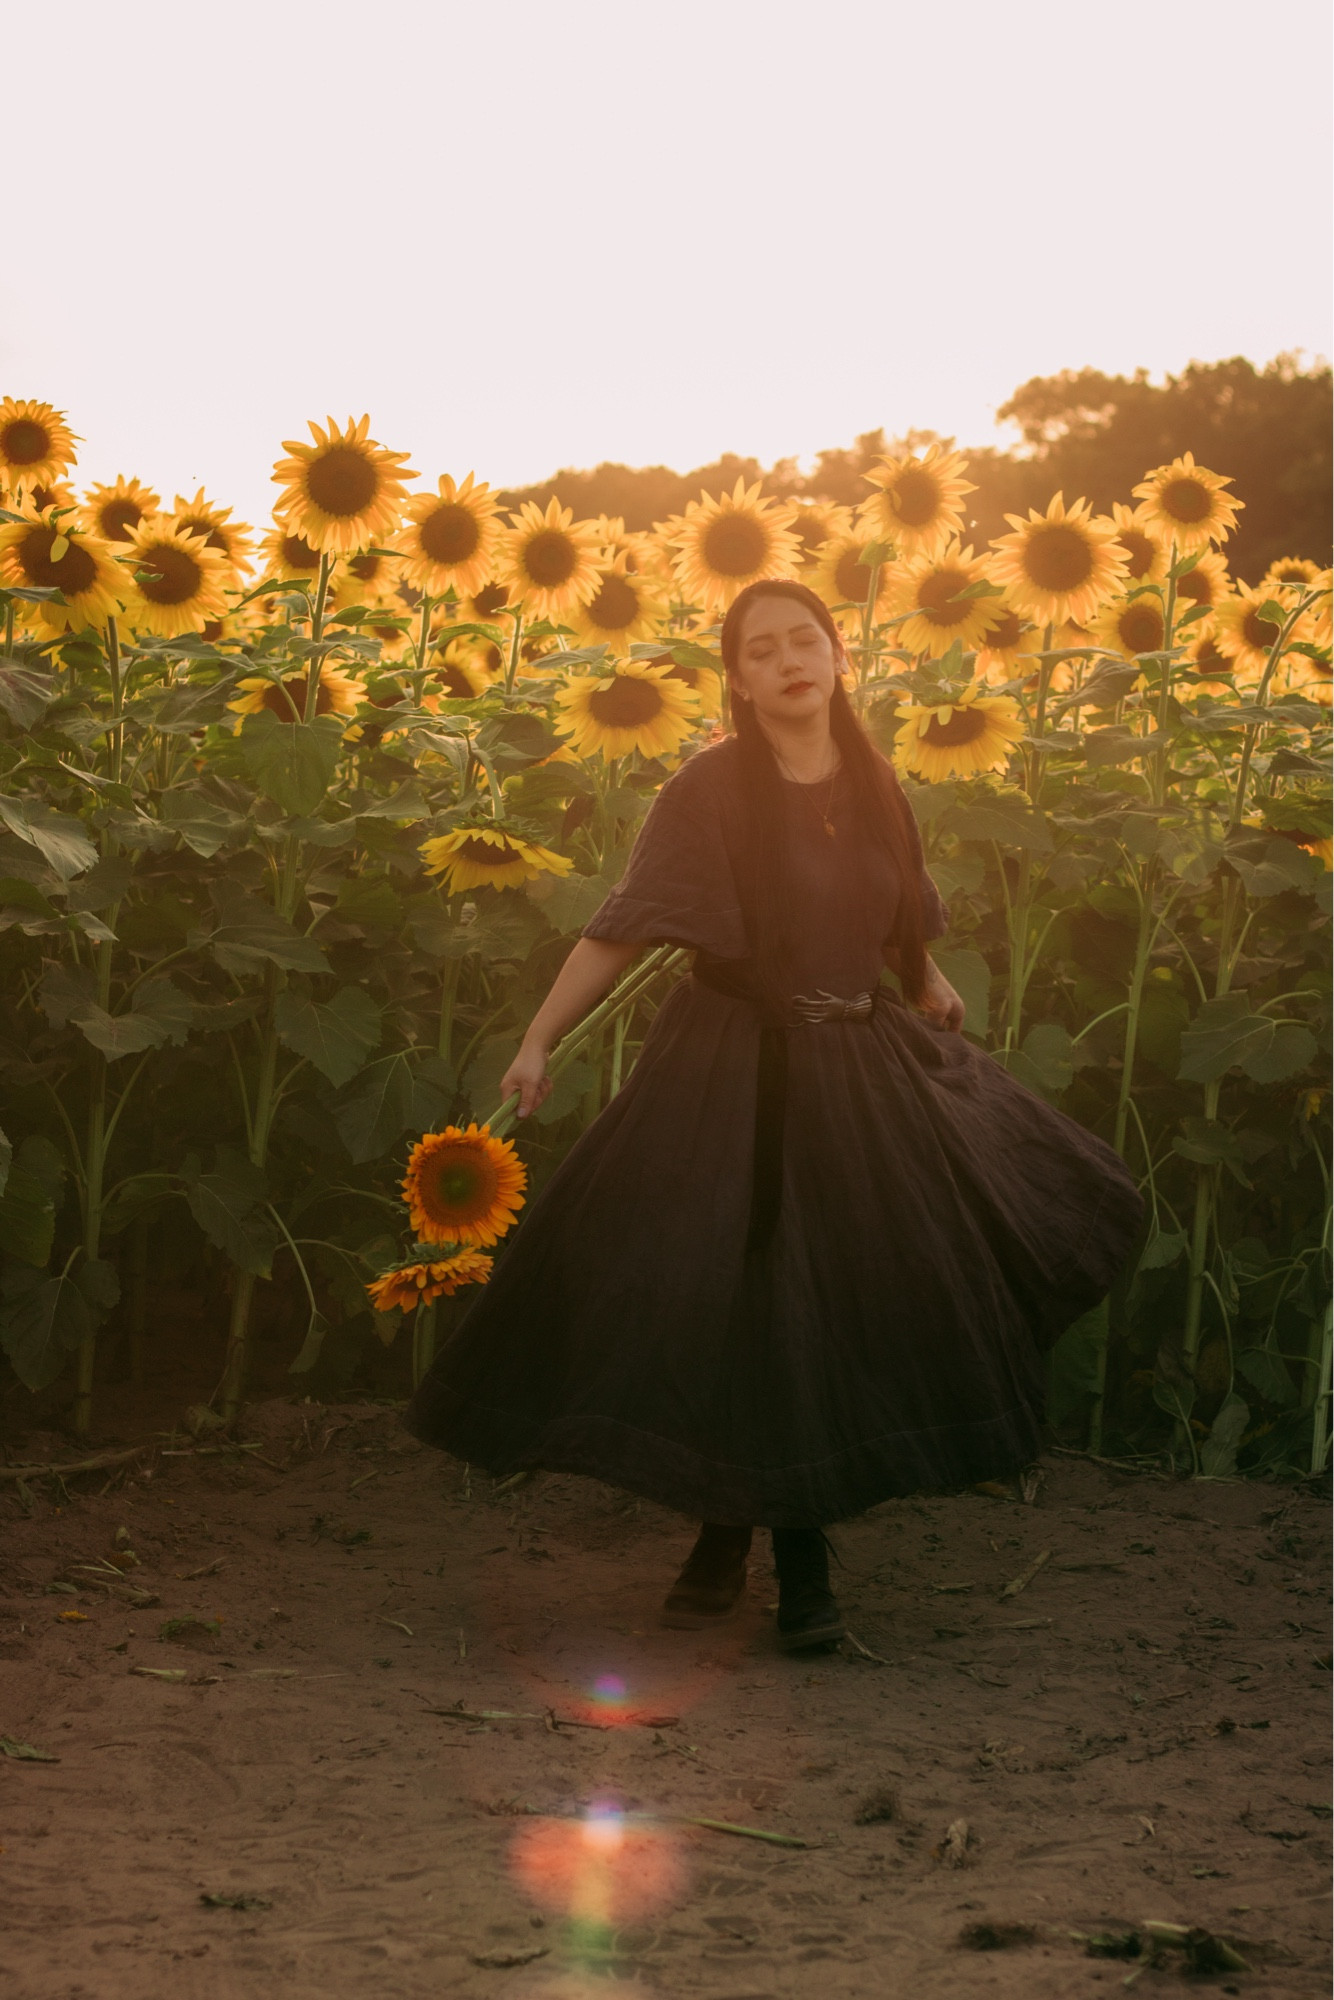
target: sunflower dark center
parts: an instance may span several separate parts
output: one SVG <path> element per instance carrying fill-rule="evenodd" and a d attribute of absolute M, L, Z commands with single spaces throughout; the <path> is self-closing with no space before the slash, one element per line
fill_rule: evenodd
<path fill-rule="evenodd" d="M 38 511 L 43 511 L 56 504 L 60 496 L 55 489 L 39 482 L 32 487 L 30 497 Z"/>
<path fill-rule="evenodd" d="M 921 468 L 907 468 L 899 474 L 889 491 L 890 506 L 906 527 L 921 529 L 931 525 L 942 507 L 943 497 L 939 483 L 931 473 Z"/>
<path fill-rule="evenodd" d="M 77 595 L 91 587 L 95 580 L 97 572 L 95 560 L 81 544 L 71 540 L 59 561 L 52 561 L 50 552 L 58 531 L 49 526 L 33 526 L 18 544 L 19 559 L 30 588 L 58 588 L 68 597 Z"/>
<path fill-rule="evenodd" d="M 295 534 L 288 534 L 283 536 L 280 546 L 282 560 L 287 567 L 294 570 L 315 570 L 319 568 L 320 556 L 302 536 Z"/>
<path fill-rule="evenodd" d="M 1162 511 L 1171 519 L 1187 525 L 1195 525 L 1208 519 L 1212 510 L 1212 496 L 1209 489 L 1196 479 L 1184 477 L 1168 481 L 1161 491 L 1160 504 Z"/>
<path fill-rule="evenodd" d="M 713 573 L 730 578 L 747 577 L 761 567 L 768 549 L 768 537 L 762 524 L 751 517 L 735 513 L 724 513 L 711 521 L 702 538 L 701 551 L 705 563 Z"/>
<path fill-rule="evenodd" d="M 1194 603 L 1213 605 L 1217 594 L 1213 579 L 1200 565 L 1179 578 L 1178 588 L 1180 595 Z"/>
<path fill-rule="evenodd" d="M 988 725 L 986 712 L 970 706 L 954 709 L 943 723 L 933 714 L 923 740 L 930 747 L 956 747 L 973 742 L 985 734 Z"/>
<path fill-rule="evenodd" d="M 201 565 L 185 550 L 160 544 L 141 554 L 138 564 L 140 589 L 150 602 L 168 607 L 184 604 L 198 591 L 203 581 Z"/>
<path fill-rule="evenodd" d="M 1309 580 L 1308 570 L 1294 565 L 1280 565 L 1275 573 L 1277 581 L 1286 584 L 1306 584 Z"/>
<path fill-rule="evenodd" d="M 264 693 L 263 706 L 286 722 L 304 718 L 307 693 L 307 678 L 304 674 L 285 678 L 281 689 L 271 685 Z M 316 696 L 316 712 L 321 715 L 331 712 L 335 706 L 334 698 L 326 682 L 322 678 Z"/>
<path fill-rule="evenodd" d="M 608 688 L 596 688 L 589 696 L 588 709 L 593 719 L 604 726 L 615 728 L 635 728 L 651 722 L 662 712 L 664 701 L 661 692 L 653 682 L 627 675 L 616 675 Z"/>
<path fill-rule="evenodd" d="M 859 549 L 850 546 L 841 556 L 835 569 L 835 585 L 843 601 L 864 604 L 871 586 L 871 571 L 861 559 Z"/>
<path fill-rule="evenodd" d="M 108 540 L 125 543 L 130 539 L 129 530 L 139 525 L 143 518 L 143 511 L 133 500 L 121 499 L 106 502 L 98 514 L 99 528 Z"/>
<path fill-rule="evenodd" d="M 374 582 L 383 567 L 384 559 L 374 554 L 361 554 L 349 559 L 348 568 L 352 575 L 362 582 Z"/>
<path fill-rule="evenodd" d="M 587 609 L 587 617 L 598 628 L 609 631 L 621 631 L 635 622 L 640 610 L 639 594 L 624 577 L 616 573 L 605 574 L 598 590 Z"/>
<path fill-rule="evenodd" d="M 1260 651 L 1268 652 L 1279 635 L 1279 627 L 1269 620 L 1260 618 L 1255 609 L 1251 608 L 1247 612 L 1242 624 L 1242 633 L 1248 645 Z"/>
<path fill-rule="evenodd" d="M 320 453 L 307 465 L 305 483 L 311 499 L 324 513 L 337 518 L 351 517 L 365 509 L 376 497 L 380 483 L 376 467 L 363 449 L 347 444 L 335 444 Z"/>
<path fill-rule="evenodd" d="M 1058 523 L 1036 528 L 1028 540 L 1024 560 L 1028 576 L 1038 587 L 1052 592 L 1067 593 L 1077 589 L 1088 581 L 1094 570 L 1094 550 L 1086 537 L 1075 528 Z"/>
<path fill-rule="evenodd" d="M 974 608 L 972 600 L 950 602 L 973 581 L 966 571 L 956 567 L 945 566 L 930 572 L 918 585 L 918 605 L 933 625 L 949 628 L 959 624 L 970 616 Z"/>
<path fill-rule="evenodd" d="M 1231 674 L 1235 669 L 1235 663 L 1221 652 L 1212 638 L 1207 638 L 1200 645 L 1194 658 L 1197 671 L 1214 674 Z"/>
<path fill-rule="evenodd" d="M 438 670 L 438 677 L 442 693 L 449 698 L 471 698 L 475 692 L 460 663 L 450 662 L 441 666 Z"/>
<path fill-rule="evenodd" d="M 455 503 L 443 503 L 426 516 L 419 528 L 420 543 L 424 554 L 433 561 L 442 564 L 456 564 L 464 562 L 473 555 L 481 539 L 481 529 L 476 517 L 468 507 Z"/>
<path fill-rule="evenodd" d="M 1136 579 L 1147 576 L 1153 565 L 1156 554 L 1156 547 L 1150 537 L 1138 530 L 1126 529 L 1120 532 L 1118 539 L 1127 560 L 1130 575 Z"/>
<path fill-rule="evenodd" d="M 547 529 L 536 532 L 524 546 L 523 564 L 530 581 L 538 588 L 553 589 L 567 583 L 578 565 L 578 548 L 567 535 L 558 530 Z"/>
<path fill-rule="evenodd" d="M 512 863 L 515 858 L 515 851 L 507 844 L 502 848 L 478 836 L 467 836 L 456 851 L 459 857 L 476 865 L 497 868 Z"/>
<path fill-rule="evenodd" d="M 219 526 L 206 518 L 185 516 L 180 519 L 179 525 L 186 534 L 195 537 L 204 536 L 206 546 L 230 558 L 231 550 L 228 540 Z"/>
<path fill-rule="evenodd" d="M 1153 602 L 1139 599 L 1125 607 L 1118 618 L 1118 629 L 1121 640 L 1130 652 L 1137 654 L 1155 651 L 1162 646 L 1164 634 L 1164 622 L 1161 610 Z"/>
<path fill-rule="evenodd" d="M 1022 622 L 1018 614 L 1011 610 L 1006 610 L 993 618 L 983 642 L 987 647 L 998 651 L 1008 649 L 1017 643 L 1022 631 Z"/>
<path fill-rule="evenodd" d="M 22 467 L 36 463 L 45 458 L 50 447 L 49 433 L 44 426 L 30 418 L 22 417 L 11 420 L 0 432 L 0 455 L 13 467 Z"/>
<path fill-rule="evenodd" d="M 479 619 L 487 619 L 506 606 L 508 598 L 507 588 L 502 584 L 493 582 L 485 585 L 473 597 L 473 608 Z"/>

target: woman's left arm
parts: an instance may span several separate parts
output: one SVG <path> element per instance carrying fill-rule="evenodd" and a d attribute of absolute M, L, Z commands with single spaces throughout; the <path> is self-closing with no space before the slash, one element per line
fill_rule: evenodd
<path fill-rule="evenodd" d="M 923 1000 L 919 1009 L 933 1024 L 953 1032 L 962 1032 L 966 1008 L 962 998 L 935 964 L 929 951 L 925 954 L 925 976 Z M 883 954 L 888 969 L 897 973 L 900 969 L 898 948 L 885 947 Z"/>

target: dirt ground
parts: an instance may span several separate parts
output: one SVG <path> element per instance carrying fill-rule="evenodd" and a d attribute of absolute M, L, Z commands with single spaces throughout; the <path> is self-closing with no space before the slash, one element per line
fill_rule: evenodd
<path fill-rule="evenodd" d="M 1031 1504 L 1005 1490 L 891 1502 L 836 1530 L 840 1594 L 857 1640 L 829 1657 L 782 1657 L 774 1647 L 768 1537 L 757 1538 L 748 1606 L 724 1630 L 703 1636 L 658 1629 L 656 1606 L 693 1538 L 690 1523 L 591 1481 L 542 1474 L 508 1491 L 408 1439 L 390 1408 L 273 1402 L 254 1408 L 239 1435 L 258 1449 L 160 1452 L 67 1485 L 0 1479 L 0 1980 L 8 2000 L 304 2000 L 487 1996 L 510 2000 L 620 2000 L 637 1993 L 771 2000 L 784 1996 L 1073 1996 L 1183 1988 L 1308 2000 L 1327 1991 L 1327 1507 L 1315 1488 L 1131 1476 L 1072 1456 L 1048 1457 Z M 1148 1921 L 1203 1928 L 1247 1963 L 1209 1967 L 1212 1945 L 1143 1955 Z M 33 1435 L 8 1462 L 72 1458 L 68 1440 Z M 689 1823 L 706 1818 L 761 1830 L 781 1842 Z"/>

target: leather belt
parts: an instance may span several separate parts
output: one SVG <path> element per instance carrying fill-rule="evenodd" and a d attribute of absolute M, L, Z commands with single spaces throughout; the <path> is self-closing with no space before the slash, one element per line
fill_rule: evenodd
<path fill-rule="evenodd" d="M 752 965 L 745 961 L 719 961 L 699 955 L 694 962 L 693 977 L 704 985 L 735 998 L 748 1000 L 760 1015 L 753 1149 L 753 1175 L 746 1251 L 763 1250 L 773 1239 L 781 1206 L 783 1149 L 787 1093 L 787 1029 L 830 1021 L 867 1021 L 875 1011 L 876 995 L 867 991 L 848 999 L 819 990 L 815 996 L 791 996 L 789 1017 L 782 1026 L 766 1015 L 760 1003 Z"/>

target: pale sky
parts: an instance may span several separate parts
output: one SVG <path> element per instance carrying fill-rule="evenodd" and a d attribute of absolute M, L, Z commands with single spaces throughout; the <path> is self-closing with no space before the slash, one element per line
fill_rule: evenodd
<path fill-rule="evenodd" d="M 202 486 L 256 524 L 268 521 L 272 462 L 311 417 L 360 415 L 430 483 L 443 470 L 513 486 L 604 458 L 687 469 L 724 451 L 805 458 L 870 428 L 930 427 L 970 445 L 1004 442 L 993 413 L 1021 381 L 1065 367 L 1177 371 L 1192 359 L 1330 353 L 1327 1 L 1071 0 L 802 0 L 492 0 L 491 4 L 266 0 L 63 1 L 53 8 L 0 0 L 3 131 L 10 191 L 0 268 L 0 393 L 52 401 L 83 437 L 78 482 L 133 473 L 171 497 Z"/>

